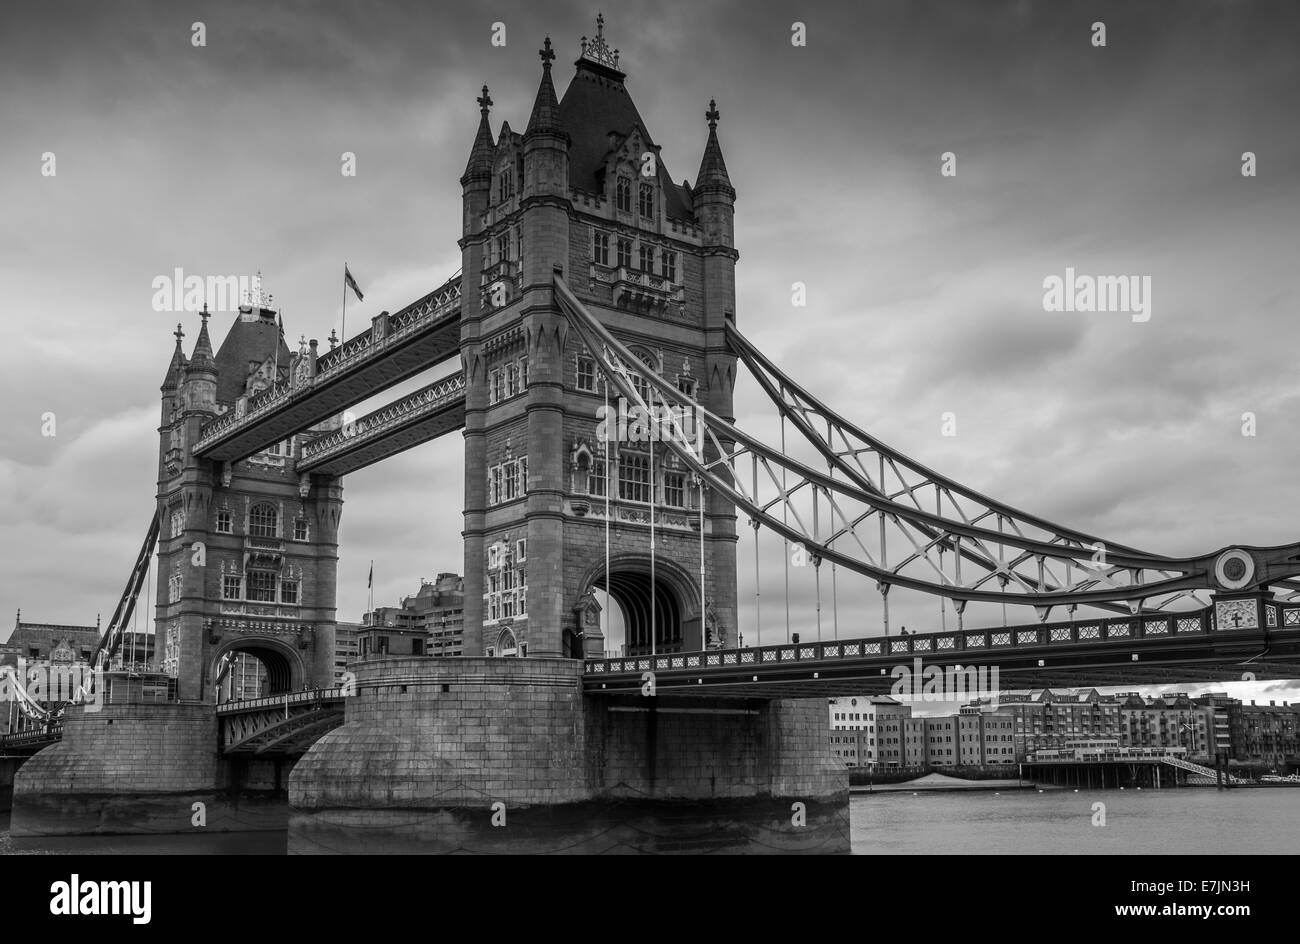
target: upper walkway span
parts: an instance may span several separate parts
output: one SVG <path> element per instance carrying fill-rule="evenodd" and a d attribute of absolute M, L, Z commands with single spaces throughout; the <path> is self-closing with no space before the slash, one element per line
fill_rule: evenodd
<path fill-rule="evenodd" d="M 206 423 L 194 448 L 194 455 L 217 461 L 236 462 L 317 424 L 370 397 L 459 354 L 461 281 L 456 277 L 396 313 L 375 317 L 371 328 L 317 358 L 311 375 L 302 379 L 291 378 L 249 399 L 242 409 L 237 408 Z"/>

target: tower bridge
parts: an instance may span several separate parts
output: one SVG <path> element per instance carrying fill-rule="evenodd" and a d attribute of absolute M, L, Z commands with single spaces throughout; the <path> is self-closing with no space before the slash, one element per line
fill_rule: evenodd
<path fill-rule="evenodd" d="M 779 368 L 738 326 L 733 189 L 711 100 L 696 180 L 676 183 L 603 35 L 603 19 L 557 95 L 550 38 L 542 44 L 539 86 L 522 133 L 493 124 L 487 87 L 462 178 L 461 272 L 323 354 L 305 338 L 292 352 L 269 305 L 252 298 L 215 351 L 205 315 L 189 356 L 178 337 L 161 386 L 158 484 L 145 542 L 94 662 L 109 669 L 152 560 L 157 569 L 158 668 L 176 693 L 168 704 L 107 703 L 69 708 L 60 740 L 27 759 L 15 782 L 14 834 L 102 829 L 104 796 L 146 794 L 176 801 L 139 828 L 187 828 L 191 797 L 220 802 L 241 775 L 288 786 L 291 842 L 297 850 L 506 848 L 510 840 L 541 851 L 681 848 L 683 833 L 729 848 L 848 851 L 846 775 L 826 748 L 823 696 L 888 689 L 892 666 L 919 658 L 936 666 L 997 665 L 1008 685 L 1117 684 L 1300 676 L 1300 545 L 1224 548 L 1185 558 L 1154 554 L 1049 522 L 939 474 L 873 437 Z M 344 692 L 333 687 L 338 537 L 345 475 L 456 431 L 464 438 L 465 657 L 365 659 Z M 738 521 L 760 538 L 804 547 L 815 570 L 818 638 L 741 647 L 737 600 Z M 821 631 L 823 572 L 866 582 L 881 594 L 880 630 L 841 640 Z M 895 588 L 941 597 L 955 629 L 891 636 L 888 595 Z M 252 653 L 266 666 L 270 692 L 262 702 L 215 705 L 215 681 L 230 654 Z M 598 434 L 613 402 L 699 423 L 641 443 Z M 781 443 L 769 443 L 736 426 L 732 395 L 741 368 L 754 378 L 781 425 Z M 358 418 L 350 411 L 376 394 L 438 367 L 445 375 Z M 1025 618 L 994 628 L 964 625 L 968 604 L 1014 606 Z M 617 659 L 605 655 L 602 606 L 621 609 L 627 644 Z M 502 801 L 527 829 L 493 833 L 483 812 Z M 807 804 L 807 825 L 788 824 L 793 802 Z"/>

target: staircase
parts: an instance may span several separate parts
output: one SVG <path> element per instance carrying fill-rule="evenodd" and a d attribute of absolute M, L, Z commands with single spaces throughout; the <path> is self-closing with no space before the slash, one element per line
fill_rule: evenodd
<path fill-rule="evenodd" d="M 1198 779 L 1203 778 L 1210 783 L 1217 783 L 1216 770 L 1183 759 L 1171 756 L 1161 757 L 1161 762 L 1197 775 Z M 1249 781 L 1225 773 L 1224 778 L 1228 784 L 1244 784 Z"/>

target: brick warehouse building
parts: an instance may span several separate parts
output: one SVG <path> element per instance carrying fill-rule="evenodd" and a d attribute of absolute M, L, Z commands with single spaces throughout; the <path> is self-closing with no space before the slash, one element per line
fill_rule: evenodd
<path fill-rule="evenodd" d="M 696 649 L 736 638 L 736 518 L 732 505 L 705 495 L 705 619 L 701 622 L 699 496 L 689 476 L 661 445 L 652 458 L 648 443 L 597 441 L 597 420 L 606 397 L 596 357 L 579 343 L 553 297 L 552 276 L 558 271 L 584 303 L 652 369 L 726 420 L 731 420 L 735 359 L 725 348 L 725 324 L 735 313 L 734 191 L 718 144 L 716 107 L 708 110 L 709 131 L 695 184 L 675 182 L 629 94 L 617 59 L 600 33 L 584 47 L 562 99 L 554 89 L 549 38 L 542 52 L 542 77 L 524 133 L 490 129 L 488 89 L 480 99 L 481 119 L 463 178 L 462 309 L 461 351 L 467 379 L 465 425 L 465 654 L 566 655 L 602 651 L 599 604 L 591 591 L 607 587 L 623 612 L 629 653 L 650 651 L 652 610 L 656 651 Z M 651 575 L 649 517 L 652 497 L 656 516 L 654 579 Z M 612 549 L 608 576 L 605 564 L 607 519 Z"/>

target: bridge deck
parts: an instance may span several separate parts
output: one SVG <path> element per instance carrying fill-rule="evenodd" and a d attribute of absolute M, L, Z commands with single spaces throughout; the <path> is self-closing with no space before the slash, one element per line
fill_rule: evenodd
<path fill-rule="evenodd" d="M 984 668 L 993 687 L 1004 689 L 1049 686 L 1102 686 L 1236 680 L 1249 671 L 1256 679 L 1295 678 L 1300 671 L 1300 610 L 1284 612 L 1282 629 L 1215 629 L 1206 611 L 1172 616 L 1146 616 L 1068 624 L 1056 624 L 795 644 L 585 660 L 584 691 L 594 695 L 642 694 L 645 673 L 653 673 L 656 692 L 665 695 L 731 696 L 748 698 L 811 697 L 890 692 L 899 681 L 898 666 L 915 673 L 919 659 L 921 669 Z M 918 676 L 907 690 L 920 697 L 925 682 Z"/>

